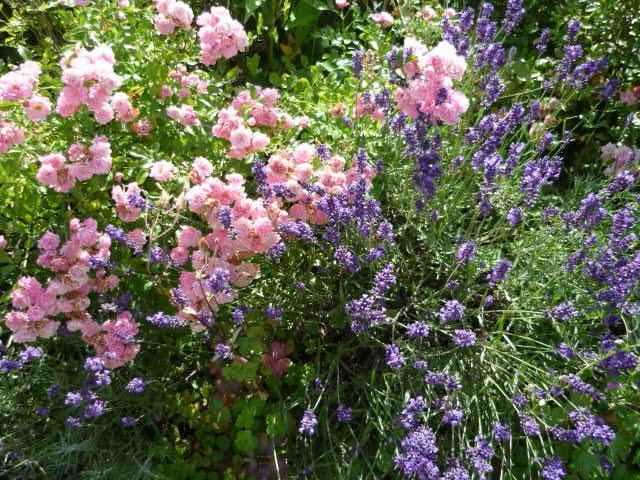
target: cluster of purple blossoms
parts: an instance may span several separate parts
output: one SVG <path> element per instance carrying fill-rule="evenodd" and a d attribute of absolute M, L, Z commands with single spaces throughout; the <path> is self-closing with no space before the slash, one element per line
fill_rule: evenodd
<path fill-rule="evenodd" d="M 148 382 L 144 379 L 140 377 L 136 377 L 129 381 L 125 388 L 128 392 L 139 394 L 143 392 Z"/>
<path fill-rule="evenodd" d="M 394 370 L 398 370 L 405 364 L 405 359 L 401 351 L 399 346 L 396 344 L 391 344 L 385 347 L 385 352 L 386 362 L 388 366 Z"/>
<path fill-rule="evenodd" d="M 542 467 L 541 472 L 541 476 L 543 480 L 561 480 L 566 477 L 567 473 L 564 465 L 560 458 L 556 456 L 552 457 L 546 458 L 540 460 Z"/>
<path fill-rule="evenodd" d="M 231 347 L 223 343 L 218 343 L 215 347 L 215 353 L 217 357 L 224 359 L 231 359 L 233 356 Z"/>
<path fill-rule="evenodd" d="M 79 416 L 68 416 L 66 423 L 69 429 L 80 427 L 83 420 L 89 420 L 100 417 L 104 415 L 107 403 L 99 398 L 95 390 L 105 387 L 111 383 L 111 371 L 106 368 L 101 358 L 95 357 L 89 357 L 85 360 L 84 367 L 87 377 L 81 390 L 77 391 L 70 391 L 65 394 L 64 405 L 76 408 L 83 408 Z M 52 398 L 58 395 L 57 388 L 55 392 L 50 391 L 48 395 Z"/>
<path fill-rule="evenodd" d="M 574 429 L 568 429 L 557 426 L 550 427 L 550 433 L 556 440 L 567 443 L 580 443 L 586 441 L 591 441 L 608 447 L 615 437 L 615 432 L 606 424 L 602 418 L 593 416 L 591 412 L 584 408 L 580 408 L 569 413 L 569 420 L 573 423 Z"/>
<path fill-rule="evenodd" d="M 541 431 L 540 427 L 538 423 L 535 418 L 529 415 L 523 414 L 519 414 L 520 425 L 524 435 L 529 436 L 536 436 L 540 435 Z"/>
<path fill-rule="evenodd" d="M 339 405 L 337 408 L 336 412 L 337 420 L 342 423 L 350 422 L 352 420 L 352 416 L 353 412 L 352 409 L 343 405 Z"/>
<path fill-rule="evenodd" d="M 472 241 L 468 241 L 463 243 L 459 246 L 456 254 L 456 258 L 457 262 L 461 264 L 470 262 L 475 258 L 476 254 L 476 244 Z"/>
<path fill-rule="evenodd" d="M 453 299 L 446 302 L 444 306 L 440 310 L 439 314 L 442 324 L 456 321 L 460 321 L 464 316 L 465 311 L 465 307 L 457 300 Z"/>
<path fill-rule="evenodd" d="M 6 373 L 13 371 L 21 370 L 25 365 L 34 361 L 42 357 L 44 353 L 39 347 L 34 347 L 28 346 L 18 354 L 18 360 L 11 360 L 4 356 L 0 358 L 0 373 Z"/>
<path fill-rule="evenodd" d="M 572 301 L 565 301 L 547 311 L 547 316 L 554 320 L 558 321 L 565 322 L 573 318 L 579 317 L 578 311 L 576 310 Z"/>
<path fill-rule="evenodd" d="M 462 347 L 469 347 L 473 346 L 476 342 L 476 335 L 473 331 L 460 329 L 456 329 L 453 336 L 452 340 L 455 345 Z"/>
<path fill-rule="evenodd" d="M 315 434 L 318 423 L 315 413 L 310 409 L 306 409 L 302 417 L 298 431 L 304 435 L 311 436 Z"/>
<path fill-rule="evenodd" d="M 179 317 L 172 315 L 167 314 L 163 312 L 158 312 L 146 317 L 146 321 L 151 324 L 157 327 L 164 328 L 179 328 L 187 326 L 187 322 Z"/>
<path fill-rule="evenodd" d="M 505 280 L 512 266 L 512 262 L 505 258 L 499 260 L 495 267 L 493 269 L 487 276 L 488 283 L 490 287 L 495 287 L 499 283 Z"/>
<path fill-rule="evenodd" d="M 354 273 L 360 270 L 361 266 L 359 258 L 348 249 L 344 246 L 340 245 L 334 252 L 334 258 L 351 273 Z"/>
<path fill-rule="evenodd" d="M 450 409 L 446 410 L 443 416 L 442 421 L 443 424 L 447 424 L 452 426 L 457 426 L 461 424 L 464 418 L 464 412 L 459 409 Z"/>
<path fill-rule="evenodd" d="M 417 428 L 420 424 L 420 414 L 428 408 L 428 404 L 425 400 L 422 395 L 417 395 L 417 396 L 409 399 L 406 403 L 400 415 L 400 423 L 404 429 L 409 430 Z"/>
<path fill-rule="evenodd" d="M 485 479 L 487 474 L 492 472 L 493 468 L 491 464 L 491 460 L 495 454 L 494 450 L 486 439 L 480 435 L 475 438 L 476 444 L 475 446 L 469 446 L 466 451 L 467 456 L 471 463 L 479 478 L 483 480 Z"/>
<path fill-rule="evenodd" d="M 407 335 L 411 338 L 425 338 L 430 334 L 430 329 L 428 325 L 423 322 L 417 321 L 407 325 Z"/>
<path fill-rule="evenodd" d="M 373 286 L 369 291 L 359 298 L 348 302 L 345 308 L 345 312 L 352 318 L 352 330 L 356 333 L 361 333 L 373 326 L 390 322 L 389 320 L 383 298 L 386 293 L 396 282 L 396 278 L 394 272 L 394 267 L 392 263 L 387 263 L 381 269 L 374 278 Z"/>
<path fill-rule="evenodd" d="M 421 425 L 407 433 L 400 443 L 399 452 L 394 459 L 396 468 L 400 470 L 406 478 L 415 478 L 427 480 L 439 480 L 440 476 L 440 472 L 437 462 L 438 449 L 436 445 L 436 437 L 433 431 L 427 426 Z"/>
<path fill-rule="evenodd" d="M 530 207 L 536 203 L 541 192 L 542 186 L 551 185 L 555 179 L 559 178 L 562 163 L 562 159 L 557 156 L 551 157 L 545 156 L 539 159 L 534 159 L 528 162 L 525 166 L 521 180 L 520 188 L 524 195 L 523 199 L 525 206 Z"/>
<path fill-rule="evenodd" d="M 511 438 L 511 434 L 510 427 L 506 424 L 498 422 L 494 422 L 492 428 L 493 436 L 496 441 L 506 441 Z"/>
<path fill-rule="evenodd" d="M 588 383 L 581 379 L 578 375 L 574 374 L 568 374 L 560 377 L 560 380 L 566 385 L 567 389 L 573 392 L 587 395 L 593 398 L 594 401 L 600 401 L 605 399 L 605 396 L 600 392 L 592 385 Z"/>

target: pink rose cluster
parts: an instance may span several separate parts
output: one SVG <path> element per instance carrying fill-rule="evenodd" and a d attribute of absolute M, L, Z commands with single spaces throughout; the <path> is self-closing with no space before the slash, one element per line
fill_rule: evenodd
<path fill-rule="evenodd" d="M 110 145 L 107 136 L 96 136 L 89 147 L 76 143 L 71 145 L 67 152 L 67 156 L 60 153 L 53 153 L 39 157 L 40 165 L 36 178 L 40 183 L 52 187 L 55 191 L 65 193 L 73 189 L 77 181 L 87 181 L 94 175 L 103 175 L 109 172 L 112 165 Z"/>
<path fill-rule="evenodd" d="M 63 87 L 56 108 L 57 112 L 64 117 L 69 117 L 76 113 L 85 104 L 98 123 L 105 124 L 113 120 L 116 112 L 123 118 L 129 117 L 126 112 L 131 108 L 123 100 L 121 95 L 115 98 L 113 104 L 110 102 L 112 93 L 122 84 L 122 78 L 114 72 L 115 59 L 112 49 L 105 45 L 101 45 L 90 51 L 83 48 L 70 52 L 64 56 L 60 63 L 63 70 L 62 75 Z"/>
<path fill-rule="evenodd" d="M 176 84 L 178 97 L 182 100 L 183 99 L 192 97 L 194 93 L 201 94 L 207 94 L 207 82 L 201 78 L 196 72 L 188 73 L 187 68 L 183 65 L 178 65 L 175 70 L 170 71 L 168 77 Z M 172 86 L 166 84 L 162 86 L 160 94 L 161 98 L 168 98 L 174 95 L 174 90 Z"/>
<path fill-rule="evenodd" d="M 201 123 L 198 117 L 197 113 L 194 109 L 192 105 L 184 104 L 180 106 L 172 105 L 166 108 L 166 114 L 172 119 L 180 124 L 185 127 L 195 126 L 199 126 Z"/>
<path fill-rule="evenodd" d="M 383 28 L 389 28 L 393 23 L 393 16 L 387 12 L 381 12 L 375 13 L 370 15 L 370 17 L 374 22 L 378 24 Z"/>
<path fill-rule="evenodd" d="M 137 328 L 131 328 L 131 319 L 124 328 L 116 322 L 108 321 L 101 325 L 93 320 L 88 311 L 91 293 L 106 293 L 118 285 L 118 277 L 108 273 L 106 269 L 110 256 L 111 238 L 97 230 L 97 222 L 91 218 L 81 221 L 73 218 L 70 223 L 71 236 L 63 245 L 59 236 L 51 232 L 45 233 L 38 242 L 39 254 L 37 264 L 55 273 L 44 285 L 34 277 L 23 277 L 18 280 L 18 287 L 11 295 L 13 310 L 6 315 L 5 323 L 13 333 L 13 341 L 20 343 L 35 341 L 38 337 L 49 338 L 55 335 L 63 317 L 67 330 L 81 332 L 83 340 L 93 346 L 106 364 L 112 368 L 122 365 L 133 358 L 138 348 L 131 343 L 131 335 L 119 335 L 119 333 L 136 334 Z"/>
<path fill-rule="evenodd" d="M 186 198 L 189 209 L 204 218 L 211 230 L 206 233 L 185 224 L 178 233 L 178 245 L 170 251 L 171 260 L 177 265 L 184 265 L 190 260 L 193 271 L 185 270 L 180 274 L 179 289 L 182 294 L 181 299 L 174 299 L 179 309 L 178 316 L 190 324 L 195 331 L 204 329 L 202 319 L 216 312 L 220 305 L 233 301 L 237 296 L 237 289 L 248 285 L 260 273 L 258 264 L 247 261 L 248 257 L 265 253 L 281 240 L 276 227 L 287 216 L 274 201 L 268 204 L 261 199 L 250 199 L 245 189 L 245 178 L 238 174 L 228 174 L 224 180 L 209 176 L 212 169 L 210 163 L 205 158 L 196 158 L 190 178 L 199 182 L 187 191 Z M 208 279 L 215 276 L 217 288 L 210 287 Z"/>
<path fill-rule="evenodd" d="M 405 40 L 405 48 L 410 49 L 413 58 L 404 65 L 403 70 L 409 83 L 406 87 L 398 88 L 395 93 L 395 98 L 399 108 L 407 115 L 412 118 L 416 118 L 421 113 L 429 116 L 434 120 L 439 120 L 445 123 L 453 125 L 458 121 L 459 115 L 468 109 L 469 101 L 463 93 L 452 88 L 453 80 L 461 81 L 467 66 L 464 57 L 457 54 L 455 48 L 448 41 L 443 41 L 430 51 L 422 44 L 411 37 Z"/>
<path fill-rule="evenodd" d="M 230 158 L 241 159 L 248 155 L 264 148 L 269 144 L 270 140 L 266 134 L 251 129 L 257 127 L 272 129 L 278 128 L 287 131 L 297 126 L 304 127 L 309 125 L 309 119 L 305 117 L 294 118 L 276 107 L 278 99 L 278 91 L 272 88 L 264 89 L 256 86 L 255 97 L 247 90 L 241 91 L 233 100 L 231 106 L 219 112 L 217 123 L 212 129 L 213 136 L 228 140 L 231 144 L 227 154 Z"/>
<path fill-rule="evenodd" d="M 5 101 L 16 101 L 30 98 L 38 84 L 41 69 L 38 63 L 31 61 L 26 61 L 19 66 L 17 70 L 9 72 L 0 77 L 0 100 Z"/>
<path fill-rule="evenodd" d="M 21 100 L 28 118 L 32 121 L 44 121 L 51 111 L 51 101 L 46 97 L 36 93 L 34 91 L 38 84 L 41 71 L 39 64 L 32 61 L 28 61 L 21 64 L 17 70 L 8 73 L 0 77 L 0 100 L 7 101 L 17 101 Z"/>
<path fill-rule="evenodd" d="M 143 210 L 143 206 L 139 203 L 142 198 L 141 195 L 141 190 L 137 183 L 133 182 L 124 187 L 116 184 L 112 189 L 112 199 L 114 200 L 118 217 L 125 222 L 133 222 L 139 218 Z"/>
<path fill-rule="evenodd" d="M 327 220 L 326 215 L 315 208 L 314 203 L 321 197 L 316 193 L 311 193 L 300 184 L 313 184 L 321 188 L 326 194 L 335 195 L 347 192 L 350 185 L 359 180 L 360 174 L 355 164 L 347 169 L 345 159 L 339 155 L 335 155 L 319 163 L 318 168 L 313 167 L 317 159 L 316 149 L 311 144 L 302 144 L 291 150 L 284 150 L 271 155 L 266 166 L 266 183 L 273 189 L 285 188 L 287 192 L 286 200 L 289 205 L 287 219 L 292 220 L 300 220 L 314 224 L 324 224 Z M 363 171 L 368 189 L 374 174 L 373 169 L 368 164 Z M 282 208 L 286 208 L 282 199 L 278 199 L 278 205 Z"/>
<path fill-rule="evenodd" d="M 5 153 L 15 145 L 24 142 L 25 137 L 23 129 L 17 126 L 12 122 L 3 120 L 3 112 L 0 112 L 0 155 Z"/>
<path fill-rule="evenodd" d="M 640 150 L 635 150 L 626 146 L 617 146 L 611 143 L 609 143 L 601 147 L 601 160 L 608 162 L 613 162 L 606 168 L 605 173 L 609 176 L 614 176 L 624 170 L 628 169 L 631 164 L 640 160 Z"/>
<path fill-rule="evenodd" d="M 186 30 L 190 29 L 194 16 L 193 12 L 189 5 L 182 1 L 172 0 L 153 0 L 158 13 L 155 17 L 155 23 L 157 32 L 162 35 L 169 35 L 174 34 L 176 27 Z"/>
<path fill-rule="evenodd" d="M 201 62 L 206 65 L 213 65 L 221 58 L 229 59 L 241 52 L 245 50 L 249 42 L 245 31 L 242 25 L 236 20 L 232 18 L 228 10 L 223 7 L 212 7 L 210 12 L 204 12 L 198 16 L 197 23 L 200 27 L 198 34 L 201 49 L 200 56 Z"/>

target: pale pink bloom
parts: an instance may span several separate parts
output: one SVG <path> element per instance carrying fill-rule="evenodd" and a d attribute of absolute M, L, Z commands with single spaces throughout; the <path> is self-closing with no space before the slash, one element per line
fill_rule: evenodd
<path fill-rule="evenodd" d="M 380 12 L 378 13 L 370 14 L 370 18 L 384 28 L 389 28 L 393 23 L 393 16 L 387 12 Z"/>
<path fill-rule="evenodd" d="M 185 225 L 181 227 L 180 231 L 178 233 L 178 243 L 179 247 L 186 248 L 193 248 L 197 247 L 199 241 L 202 236 L 201 231 L 193 227 Z"/>
<path fill-rule="evenodd" d="M 169 181 L 173 178 L 174 165 L 167 161 L 159 161 L 152 164 L 150 171 L 150 177 L 158 181 L 163 182 Z"/>
<path fill-rule="evenodd" d="M 176 247 L 171 250 L 170 255 L 171 260 L 177 265 L 183 265 L 188 261 L 189 251 L 187 248 L 181 247 Z"/>
<path fill-rule="evenodd" d="M 130 5 L 130 1 L 128 0 L 118 0 L 118 7 L 122 9 L 128 8 Z"/>
<path fill-rule="evenodd" d="M 40 250 L 49 251 L 56 250 L 60 243 L 60 238 L 57 234 L 50 232 L 46 232 L 40 239 L 37 245 Z"/>
<path fill-rule="evenodd" d="M 0 116 L 0 154 L 4 154 L 15 145 L 24 142 L 25 137 L 23 129 L 10 122 L 3 121 Z"/>
<path fill-rule="evenodd" d="M 134 120 L 137 116 L 137 112 L 133 107 L 128 96 L 122 92 L 117 92 L 111 97 L 111 101 L 110 103 L 112 108 L 115 112 L 115 116 L 116 120 L 123 122 L 130 122 Z"/>
<path fill-rule="evenodd" d="M 7 241 L 4 235 L 0 235 L 0 250 L 4 250 L 7 246 Z"/>
<path fill-rule="evenodd" d="M 200 126 L 200 121 L 196 112 L 191 105 L 184 104 L 179 107 L 173 106 L 167 107 L 166 112 L 169 117 L 175 120 L 182 125 L 186 127 L 191 126 Z"/>
<path fill-rule="evenodd" d="M 0 100 L 5 101 L 15 101 L 25 99 L 32 97 L 33 91 L 37 85 L 41 71 L 39 64 L 32 61 L 27 61 L 20 65 L 18 69 L 5 74 L 0 77 Z"/>
<path fill-rule="evenodd" d="M 192 169 L 190 174 L 190 178 L 197 184 L 201 183 L 208 177 L 212 174 L 213 170 L 213 166 L 206 158 L 202 157 L 196 157 L 193 162 Z"/>
<path fill-rule="evenodd" d="M 625 91 L 621 91 L 619 95 L 621 103 L 622 102 L 630 106 L 634 106 L 638 101 L 638 95 L 632 90 L 629 90 Z"/>
<path fill-rule="evenodd" d="M 336 0 L 336 6 L 339 8 L 344 8 L 348 5 L 349 1 L 347 0 Z"/>
<path fill-rule="evenodd" d="M 147 242 L 146 236 L 140 228 L 137 228 L 127 233 L 127 242 L 137 248 L 135 249 L 141 250 Z"/>
<path fill-rule="evenodd" d="M 112 199 L 114 200 L 116 207 L 116 213 L 121 220 L 127 222 L 132 222 L 138 219 L 142 211 L 141 209 L 132 205 L 131 200 L 132 198 L 140 195 L 141 191 L 136 182 L 128 184 L 125 189 L 119 185 L 114 186 L 112 189 Z"/>
<path fill-rule="evenodd" d="M 48 98 L 38 94 L 34 94 L 31 98 L 24 103 L 25 112 L 28 118 L 32 121 L 41 121 L 45 120 L 48 115 L 51 111 L 52 105 Z"/>
<path fill-rule="evenodd" d="M 228 59 L 245 50 L 248 45 L 248 38 L 241 24 L 232 18 L 228 10 L 223 7 L 212 7 L 210 11 L 201 14 L 197 20 L 197 24 L 201 27 L 198 33 L 201 51 L 200 56 L 201 62 L 207 65 L 213 65 L 221 58 Z"/>
<path fill-rule="evenodd" d="M 446 8 L 444 11 L 444 16 L 447 18 L 451 18 L 455 16 L 456 14 L 456 13 L 455 9 L 451 8 Z"/>

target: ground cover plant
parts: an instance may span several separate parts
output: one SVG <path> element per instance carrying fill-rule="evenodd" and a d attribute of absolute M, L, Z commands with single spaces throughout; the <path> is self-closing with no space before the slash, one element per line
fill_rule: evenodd
<path fill-rule="evenodd" d="M 0 478 L 319 479 L 416 479 L 423 480 L 640 478 L 639 284 L 640 280 L 638 161 L 640 79 L 637 3 L 566 2 L 550 8 L 545 2 L 457 3 L 331 1 L 327 0 L 212 2 L 169 0 L 67 0 L 3 5 L 3 59 L 0 76 L 0 426 Z"/>

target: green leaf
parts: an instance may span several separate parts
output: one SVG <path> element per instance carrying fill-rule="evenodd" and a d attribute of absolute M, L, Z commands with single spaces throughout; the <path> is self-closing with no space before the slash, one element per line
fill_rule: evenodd
<path fill-rule="evenodd" d="M 243 452 L 252 453 L 256 449 L 258 444 L 258 440 L 254 434 L 250 431 L 246 430 L 242 430 L 236 434 L 234 445 L 239 451 Z"/>

